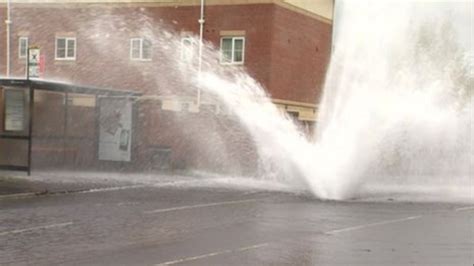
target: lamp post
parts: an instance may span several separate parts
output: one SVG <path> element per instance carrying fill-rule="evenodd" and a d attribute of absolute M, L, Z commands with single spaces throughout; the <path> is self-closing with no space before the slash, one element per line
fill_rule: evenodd
<path fill-rule="evenodd" d="M 203 41 L 204 22 L 205 24 L 204 14 L 204 10 L 205 0 L 201 0 L 200 11 L 200 17 L 198 21 L 199 25 L 200 25 L 199 36 L 199 45 L 198 66 L 198 79 L 202 78 L 201 77 L 202 65 Z M 197 106 L 199 109 L 201 102 L 201 90 L 198 85 L 197 94 L 197 98 L 196 103 L 197 101 Z"/>
<path fill-rule="evenodd" d="M 7 0 L 7 19 L 5 20 L 6 28 L 6 76 L 9 77 L 10 77 L 10 33 L 12 21 L 11 20 L 11 13 L 10 0 Z"/>
<path fill-rule="evenodd" d="M 336 31 L 335 23 L 337 14 L 336 11 L 336 0 L 333 0 L 332 20 L 331 29 L 331 42 L 330 51 L 330 55 L 332 55 L 334 51 L 335 41 L 335 36 L 336 34 L 335 29 Z"/>

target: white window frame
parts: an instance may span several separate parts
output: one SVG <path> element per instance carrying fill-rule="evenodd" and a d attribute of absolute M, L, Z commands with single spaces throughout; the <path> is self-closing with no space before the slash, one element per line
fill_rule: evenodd
<path fill-rule="evenodd" d="M 22 36 L 23 37 L 19 37 L 18 42 L 18 55 L 20 59 L 26 59 L 28 53 L 29 41 L 28 37 Z M 22 45 L 22 40 L 26 40 L 25 54 L 23 56 L 21 52 Z"/>
<path fill-rule="evenodd" d="M 220 63 L 223 65 L 243 65 L 245 61 L 245 36 L 221 36 L 220 45 Z M 232 39 L 232 49 L 231 47 L 232 54 L 230 62 L 225 62 L 224 59 L 224 55 L 222 50 L 223 44 L 223 40 L 225 39 Z M 235 62 L 235 57 L 234 59 L 235 53 L 235 41 L 238 40 L 242 40 L 242 61 L 238 62 Z"/>
<path fill-rule="evenodd" d="M 150 50 L 151 56 L 150 58 L 143 58 L 144 45 L 144 41 L 147 40 L 151 42 L 152 41 L 145 38 L 130 38 L 130 60 L 135 61 L 151 61 L 152 59 L 152 46 L 150 47 L 151 51 Z M 139 57 L 137 58 L 133 57 L 133 42 L 135 41 L 138 40 L 139 42 Z"/>
<path fill-rule="evenodd" d="M 181 43 L 180 58 L 182 62 L 187 62 L 189 63 L 193 61 L 195 56 L 194 51 L 195 53 L 195 49 L 196 43 L 194 38 L 189 36 L 187 36 L 181 38 Z M 188 58 L 186 52 L 188 51 L 192 51 L 193 55 Z M 186 48 L 185 41 L 189 41 L 190 42 L 190 46 Z"/>
<path fill-rule="evenodd" d="M 77 46 L 77 42 L 76 37 L 65 37 L 57 36 L 55 39 L 55 60 L 59 60 L 68 61 L 76 60 Z M 58 57 L 58 40 L 60 39 L 64 39 L 65 41 L 65 57 Z M 74 56 L 72 57 L 68 57 L 68 41 L 69 41 L 72 40 L 74 41 Z"/>

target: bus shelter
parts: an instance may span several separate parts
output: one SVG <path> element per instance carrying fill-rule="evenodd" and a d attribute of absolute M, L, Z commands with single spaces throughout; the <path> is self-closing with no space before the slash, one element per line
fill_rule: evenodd
<path fill-rule="evenodd" d="M 30 174 L 33 166 L 50 167 L 81 164 L 92 165 L 100 161 L 116 163 L 131 162 L 134 148 L 133 141 L 133 132 L 135 117 L 135 99 L 142 94 L 132 91 L 117 90 L 40 80 L 0 79 L 0 170 L 24 171 Z"/>

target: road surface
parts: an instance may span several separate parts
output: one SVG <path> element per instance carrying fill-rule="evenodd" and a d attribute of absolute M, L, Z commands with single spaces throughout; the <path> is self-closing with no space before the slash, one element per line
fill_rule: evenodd
<path fill-rule="evenodd" d="M 474 265 L 474 207 L 470 205 L 449 203 L 403 203 L 394 201 L 376 202 L 342 202 L 320 201 L 306 195 L 278 192 L 170 186 L 152 187 L 133 186 L 120 189 L 101 189 L 87 192 L 33 197 L 0 199 L 0 265 L 221 265 Z"/>

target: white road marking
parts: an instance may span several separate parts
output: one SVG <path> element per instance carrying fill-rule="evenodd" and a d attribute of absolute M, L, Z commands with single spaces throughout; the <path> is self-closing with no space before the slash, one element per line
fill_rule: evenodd
<path fill-rule="evenodd" d="M 220 206 L 238 204 L 244 203 L 253 202 L 263 199 L 263 198 L 259 199 L 248 199 L 244 200 L 228 201 L 211 203 L 194 205 L 190 205 L 177 207 L 161 209 L 146 211 L 143 213 L 150 214 L 161 213 L 168 212 L 184 210 L 199 208 L 211 207 L 216 206 Z"/>
<path fill-rule="evenodd" d="M 248 246 L 247 246 L 232 250 L 230 249 L 205 254 L 197 256 L 189 257 L 161 263 L 157 264 L 156 265 L 156 266 L 160 266 L 171 265 L 186 262 L 202 259 L 216 256 L 224 254 L 240 252 L 244 252 L 249 250 L 256 249 L 263 247 L 268 246 L 269 243 L 264 243 L 260 244 Z"/>
<path fill-rule="evenodd" d="M 202 182 L 204 180 L 179 180 L 177 181 L 161 182 L 150 184 L 144 184 L 130 185 L 110 187 L 106 187 L 98 188 L 69 190 L 55 191 L 50 191 L 44 195 L 51 196 L 61 196 L 71 194 L 82 194 L 95 193 L 116 191 L 132 189 L 149 188 L 175 187 L 179 187 L 185 185 L 192 185 L 196 183 Z M 21 193 L 6 195 L 0 195 L 0 200 L 4 199 L 33 197 L 38 196 L 38 192 L 33 192 L 31 193 Z"/>
<path fill-rule="evenodd" d="M 27 192 L 29 193 L 19 193 L 3 195 L 0 195 L 0 200 L 5 199 L 10 199 L 25 198 L 29 197 L 36 196 L 36 193 L 32 192 Z"/>
<path fill-rule="evenodd" d="M 0 232 L 0 236 L 3 236 L 11 234 L 16 234 L 21 233 L 34 231 L 39 230 L 50 229 L 55 228 L 68 226 L 73 224 L 73 222 L 69 222 L 65 223 L 60 223 L 48 225 L 34 227 L 22 229 L 12 230 L 10 231 Z"/>
<path fill-rule="evenodd" d="M 382 221 L 380 222 L 372 223 L 356 226 L 339 229 L 328 231 L 324 233 L 326 234 L 336 234 L 344 232 L 359 230 L 367 228 L 372 227 L 390 224 L 398 223 L 407 221 L 421 218 L 423 216 L 410 216 L 412 217 L 407 217 L 399 219 Z"/>
<path fill-rule="evenodd" d="M 463 207 L 455 209 L 456 213 L 457 212 L 463 211 L 474 210 L 474 206 L 465 206 L 467 207 Z"/>
<path fill-rule="evenodd" d="M 129 189 L 143 188 L 147 186 L 144 185 L 132 185 L 128 186 L 122 186 L 112 187 L 98 188 L 81 191 L 80 191 L 76 193 L 82 194 L 91 193 L 104 192 L 111 191 L 115 191 Z"/>
<path fill-rule="evenodd" d="M 114 191 L 130 189 L 150 188 L 154 188 L 169 187 L 187 185 L 198 182 L 200 180 L 177 180 L 179 181 L 158 182 L 159 183 L 145 184 L 130 185 L 124 186 L 108 187 L 91 189 L 78 192 L 79 193 L 92 193 L 103 192 Z"/>
<path fill-rule="evenodd" d="M 263 244 L 258 244 L 250 246 L 242 247 L 236 250 L 241 252 L 253 249 L 256 249 L 267 246 L 270 244 L 268 243 L 261 243 Z"/>

